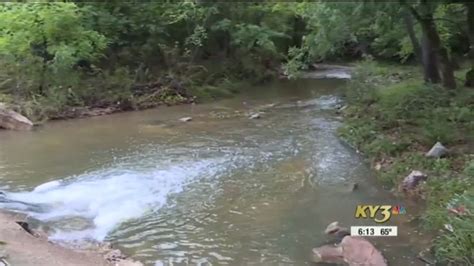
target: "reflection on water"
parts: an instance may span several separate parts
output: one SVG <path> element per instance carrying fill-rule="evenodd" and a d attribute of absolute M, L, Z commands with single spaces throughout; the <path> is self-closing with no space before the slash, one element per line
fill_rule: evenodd
<path fill-rule="evenodd" d="M 0 187 L 8 191 L 1 206 L 27 212 L 50 225 L 53 231 L 52 239 L 64 241 L 91 239 L 112 241 L 133 257 L 149 265 L 208 265 L 212 264 L 245 265 L 308 265 L 310 248 L 328 242 L 322 231 L 328 223 L 337 220 L 348 226 L 367 223 L 353 218 L 355 205 L 373 203 L 398 204 L 396 200 L 372 183 L 372 176 L 360 157 L 341 143 L 334 133 L 339 125 L 332 109 L 341 103 L 336 96 L 340 82 L 328 80 L 302 80 L 249 88 L 239 97 L 210 104 L 179 106 L 86 119 L 50 123 L 35 132 L 0 132 Z M 413 230 L 407 223 L 408 216 L 395 218 L 391 223 L 399 226 L 400 237 L 375 240 L 386 252 L 391 265 L 415 265 L 416 244 L 424 241 L 412 238 Z M 263 111 L 261 119 L 249 120 L 246 115 L 254 110 Z M 359 182 L 359 189 L 353 192 L 347 187 L 350 182 Z M 192 115 L 193 121 L 184 124 L 177 119 Z M 36 186 L 55 180 L 61 181 L 49 183 L 32 192 Z"/>

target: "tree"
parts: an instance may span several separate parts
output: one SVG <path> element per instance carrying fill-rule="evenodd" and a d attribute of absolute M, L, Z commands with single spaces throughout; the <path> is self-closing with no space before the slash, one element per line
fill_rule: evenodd
<path fill-rule="evenodd" d="M 102 51 L 106 46 L 106 38 L 97 32 L 85 27 L 82 20 L 82 10 L 72 3 L 31 3 L 27 4 L 13 3 L 2 3 L 0 7 L 0 58 L 16 72 L 23 74 L 17 75 L 17 84 L 17 89 L 25 86 L 25 80 L 33 80 L 31 85 L 36 88 L 33 93 L 47 94 L 50 87 L 67 84 L 65 75 L 74 71 L 73 67 L 80 60 L 94 60 L 100 57 Z"/>
<path fill-rule="evenodd" d="M 441 80 L 444 87 L 451 89 L 455 89 L 456 85 L 452 63 L 449 57 L 446 49 L 442 44 L 436 26 L 434 18 L 434 11 L 437 5 L 432 3 L 429 3 L 425 0 L 421 0 L 419 4 L 414 6 L 403 1 L 401 3 L 406 6 L 413 16 L 420 24 L 422 31 L 422 59 L 424 71 L 424 80 L 431 83 L 439 83 Z"/>
<path fill-rule="evenodd" d="M 422 56 L 422 52 L 420 44 L 415 32 L 413 19 L 411 13 L 405 10 L 402 13 L 404 23 L 405 23 L 406 28 L 411 44 L 412 44 L 414 53 L 417 60 L 420 64 L 423 64 Z"/>
<path fill-rule="evenodd" d="M 465 5 L 467 9 L 467 25 L 469 44 L 469 51 L 468 56 L 471 62 L 471 68 L 466 74 L 465 86 L 472 87 L 474 87 L 474 2 L 466 2 Z"/>

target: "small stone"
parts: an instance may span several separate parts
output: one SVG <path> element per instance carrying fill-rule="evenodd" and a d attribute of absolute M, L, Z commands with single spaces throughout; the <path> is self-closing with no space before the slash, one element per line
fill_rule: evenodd
<path fill-rule="evenodd" d="M 425 174 L 420 171 L 414 170 L 406 177 L 404 179 L 402 183 L 402 190 L 406 191 L 409 190 L 416 188 L 421 181 L 425 181 L 427 179 L 427 175 Z"/>
<path fill-rule="evenodd" d="M 178 119 L 182 122 L 187 122 L 192 121 L 192 117 L 185 117 Z"/>
<path fill-rule="evenodd" d="M 359 184 L 354 182 L 355 183 L 351 183 L 350 186 L 350 190 L 353 191 L 357 190 L 359 188 Z"/>
<path fill-rule="evenodd" d="M 376 171 L 380 171 L 382 167 L 382 164 L 380 163 L 376 163 L 375 167 L 374 167 Z"/>
<path fill-rule="evenodd" d="M 112 250 L 106 254 L 105 257 L 107 261 L 112 262 L 117 262 L 126 259 L 126 257 L 118 250 Z"/>
<path fill-rule="evenodd" d="M 249 119 L 257 119 L 261 118 L 261 117 L 260 113 L 253 113 L 255 114 L 251 114 L 249 117 Z"/>
<path fill-rule="evenodd" d="M 441 144 L 440 142 L 436 142 L 434 146 L 425 154 L 427 156 L 425 157 L 439 158 L 447 154 L 448 153 L 448 149 Z"/>
<path fill-rule="evenodd" d="M 424 252 L 422 251 L 418 253 L 417 258 L 421 261 L 425 263 L 425 265 L 435 265 L 435 259 L 433 258 L 429 258 L 431 257 L 428 252 Z"/>

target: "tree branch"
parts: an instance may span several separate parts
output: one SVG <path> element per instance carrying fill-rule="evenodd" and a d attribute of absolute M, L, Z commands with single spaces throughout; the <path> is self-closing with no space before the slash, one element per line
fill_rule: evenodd
<path fill-rule="evenodd" d="M 414 7 L 410 6 L 407 6 L 407 7 L 412 14 L 416 19 L 416 20 L 421 21 L 424 19 L 421 16 Z"/>

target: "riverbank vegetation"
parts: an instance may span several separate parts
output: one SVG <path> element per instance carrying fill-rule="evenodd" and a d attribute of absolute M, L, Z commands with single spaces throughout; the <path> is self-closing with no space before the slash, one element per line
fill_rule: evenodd
<path fill-rule="evenodd" d="M 309 69 L 313 62 L 326 60 L 335 61 L 356 59 L 365 56 L 396 62 L 411 62 L 418 60 L 424 64 L 424 80 L 451 88 L 456 86 L 452 73 L 455 61 L 464 60 L 464 54 L 471 53 L 473 39 L 472 3 L 430 2 L 422 1 L 418 3 L 401 1 L 383 4 L 367 1 L 348 3 L 325 2 L 277 3 L 273 2 L 227 3 L 210 1 L 160 2 L 70 2 L 28 2 L 24 3 L 0 3 L 0 61 L 3 67 L 0 71 L 0 99 L 34 120 L 80 116 L 84 107 L 101 109 L 97 113 L 147 108 L 162 104 L 174 104 L 202 99 L 228 95 L 236 91 L 240 82 L 260 83 L 283 75 L 296 78 L 300 70 Z M 472 69 L 466 75 L 465 84 L 472 84 Z"/>
<path fill-rule="evenodd" d="M 450 1 L 401 1 L 378 3 L 374 1 L 357 1 L 342 3 L 329 1 L 284 3 L 278 2 L 227 3 L 210 1 L 160 2 L 52 2 L 0 3 L 0 101 L 35 121 L 83 116 L 154 107 L 163 104 L 178 104 L 231 95 L 247 83 L 260 83 L 282 76 L 295 79 L 302 70 L 310 69 L 315 62 L 365 60 L 359 66 L 346 94 L 349 107 L 344 111 L 348 123 L 340 133 L 350 143 L 366 154 L 380 174 L 380 180 L 395 187 L 410 170 L 425 171 L 430 177 L 420 196 L 427 198 L 428 209 L 424 216 L 425 226 L 444 232 L 435 242 L 435 252 L 439 261 L 446 261 L 457 265 L 473 261 L 473 235 L 464 232 L 473 232 L 473 160 L 472 156 L 474 63 L 474 4 L 470 2 Z M 438 140 L 451 149 L 448 157 L 436 159 L 427 158 L 422 154 Z M 455 215 L 449 210 L 461 205 L 468 211 Z"/>
<path fill-rule="evenodd" d="M 428 174 L 427 182 L 417 189 L 416 194 L 408 196 L 427 199 L 427 211 L 421 215 L 422 223 L 427 229 L 441 232 L 434 242 L 434 252 L 439 262 L 449 262 L 455 265 L 469 265 L 473 263 L 473 243 L 474 219 L 472 215 L 472 209 L 474 202 L 474 158 L 471 152 L 474 145 L 474 108 L 474 90 L 462 87 L 454 91 L 448 91 L 440 85 L 423 84 L 420 80 L 420 76 L 414 67 L 402 67 L 388 64 L 378 64 L 372 61 L 367 61 L 358 65 L 353 80 L 348 86 L 346 93 L 348 107 L 343 110 L 346 122 L 345 126 L 340 129 L 341 136 L 366 156 L 378 173 L 379 180 L 389 187 L 396 188 L 411 171 L 416 170 Z M 442 158 L 431 158 L 424 155 L 437 140 L 449 147 L 449 155 Z"/>

